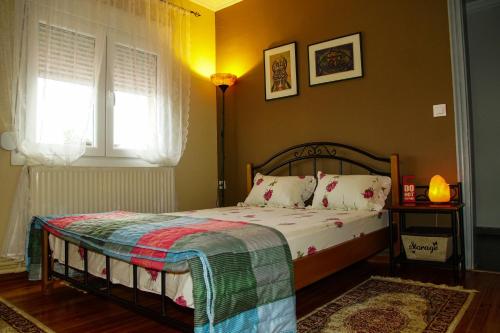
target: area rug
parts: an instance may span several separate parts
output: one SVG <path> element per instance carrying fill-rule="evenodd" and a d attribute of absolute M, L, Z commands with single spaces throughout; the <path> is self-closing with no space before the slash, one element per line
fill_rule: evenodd
<path fill-rule="evenodd" d="M 324 306 L 315 310 L 298 321 L 298 333 L 417 333 L 421 332 L 430 333 L 451 333 L 459 323 L 473 298 L 476 291 L 463 289 L 462 287 L 452 287 L 386 277 L 372 277 Z"/>
<path fill-rule="evenodd" d="M 55 333 L 53 331 L 26 313 L 19 309 L 14 306 L 5 300 L 0 297 L 0 333 Z"/>

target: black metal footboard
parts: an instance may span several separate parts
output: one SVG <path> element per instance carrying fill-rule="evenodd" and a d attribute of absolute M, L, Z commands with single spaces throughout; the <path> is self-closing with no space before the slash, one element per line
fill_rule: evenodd
<path fill-rule="evenodd" d="M 176 304 L 166 296 L 166 271 L 160 271 L 158 272 L 161 277 L 161 288 L 160 299 L 161 305 L 159 311 L 155 311 L 148 307 L 143 306 L 139 302 L 140 293 L 138 287 L 138 272 L 137 265 L 133 265 L 133 274 L 132 301 L 114 294 L 112 289 L 116 288 L 111 281 L 111 261 L 109 256 L 105 256 L 106 264 L 106 277 L 104 285 L 93 285 L 90 281 L 90 275 L 88 271 L 88 249 L 80 245 L 83 249 L 83 255 L 84 267 L 83 271 L 77 270 L 69 265 L 69 242 L 64 239 L 64 273 L 60 273 L 53 269 L 54 260 L 49 243 L 49 231 L 43 230 L 44 234 L 42 248 L 42 287 L 45 292 L 49 289 L 50 282 L 54 277 L 68 282 L 77 288 L 98 296 L 111 300 L 119 304 L 140 314 L 179 330 L 183 332 L 193 332 L 193 324 L 187 323 L 170 315 L 167 311 L 167 303 Z M 83 273 L 83 281 L 71 276 L 69 269 Z M 96 280 L 104 280 L 99 277 L 95 277 Z M 121 285 L 120 288 L 124 288 L 131 289 Z"/>

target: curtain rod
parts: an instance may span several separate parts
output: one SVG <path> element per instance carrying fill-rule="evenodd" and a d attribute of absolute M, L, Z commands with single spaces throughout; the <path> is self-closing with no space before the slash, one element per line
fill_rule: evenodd
<path fill-rule="evenodd" d="M 202 15 L 199 12 L 188 9 L 185 8 L 167 1 L 168 0 L 161 0 L 159 1 L 164 2 L 169 6 L 174 7 L 182 10 L 188 12 L 196 17 L 200 17 Z"/>

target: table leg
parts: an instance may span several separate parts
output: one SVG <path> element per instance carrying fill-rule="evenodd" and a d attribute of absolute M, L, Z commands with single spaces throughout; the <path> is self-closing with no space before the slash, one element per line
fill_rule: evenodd
<path fill-rule="evenodd" d="M 394 248 L 393 244 L 394 238 L 393 214 L 392 211 L 389 211 L 389 257 L 390 271 L 390 275 L 394 275 Z"/>
<path fill-rule="evenodd" d="M 400 213 L 400 220 L 401 228 L 403 228 L 399 230 L 404 231 L 406 230 L 406 214 Z"/>
<path fill-rule="evenodd" d="M 459 227 L 460 233 L 460 243 L 461 263 L 461 267 L 462 273 L 466 274 L 465 273 L 466 268 L 465 263 L 465 248 L 464 231 L 463 210 L 463 208 L 460 208 L 458 212 L 458 220 L 460 228 Z"/>
<path fill-rule="evenodd" d="M 403 245 L 401 241 L 400 235 L 406 230 L 406 223 L 405 214 L 401 212 L 397 215 L 399 215 L 398 232 L 398 236 L 400 243 L 400 249 L 398 258 L 401 259 L 402 259 L 404 255 L 405 260 L 406 258 L 406 253 Z"/>
<path fill-rule="evenodd" d="M 458 280 L 458 243 L 457 238 L 458 234 L 457 229 L 457 215 L 454 213 L 451 214 L 452 222 L 451 220 L 452 234 L 452 239 L 453 249 L 452 258 L 453 272 L 456 283 Z"/>

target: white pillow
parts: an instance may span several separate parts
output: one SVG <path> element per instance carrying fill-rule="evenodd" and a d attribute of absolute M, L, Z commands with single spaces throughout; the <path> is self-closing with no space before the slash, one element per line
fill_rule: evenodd
<path fill-rule="evenodd" d="M 328 175 L 320 171 L 318 173 L 318 185 L 314 194 L 312 208 L 323 209 L 356 210 L 371 210 L 377 211 L 383 208 L 391 187 L 391 178 L 385 176 L 369 175 Z"/>
<path fill-rule="evenodd" d="M 316 179 L 312 176 L 267 176 L 257 173 L 254 178 L 254 184 L 251 191 L 244 202 L 245 205 L 254 206 L 266 206 L 292 208 L 303 208 L 306 200 L 310 198 L 314 191 L 316 184 Z"/>

